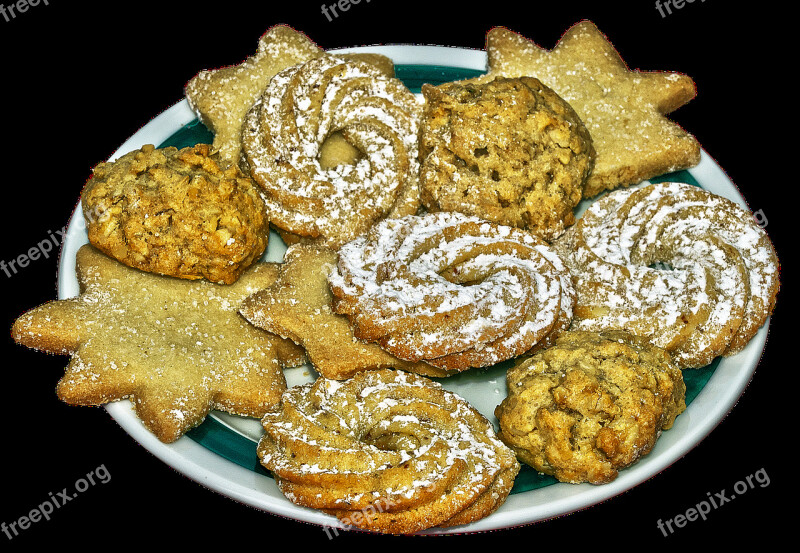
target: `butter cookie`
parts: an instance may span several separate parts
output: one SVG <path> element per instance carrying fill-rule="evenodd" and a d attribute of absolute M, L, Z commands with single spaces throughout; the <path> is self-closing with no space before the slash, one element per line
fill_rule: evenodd
<path fill-rule="evenodd" d="M 543 345 L 570 325 L 575 298 L 569 272 L 547 243 L 524 230 L 496 224 L 457 212 L 438 212 L 380 221 L 364 235 L 340 247 L 336 268 L 329 276 L 334 312 L 346 315 L 354 327 L 355 336 L 362 340 L 376 343 L 397 357 L 411 361 L 421 361 L 451 371 L 487 366 L 520 355 Z"/>
<path fill-rule="evenodd" d="M 575 224 L 552 244 L 573 276 L 577 297 L 572 327 L 584 330 L 622 329 L 647 338 L 670 353 L 681 368 L 704 367 L 719 356 L 727 356 L 742 350 L 764 324 L 774 307 L 779 287 L 779 263 L 771 240 L 746 209 L 728 199 L 692 185 L 672 181 L 613 191 L 595 201 Z"/>
<path fill-rule="evenodd" d="M 281 491 L 294 503 L 333 514 L 347 526 L 383 533 L 410 534 L 431 528 L 463 525 L 487 517 L 503 504 L 509 494 L 520 466 L 511 449 L 498 439 L 491 423 L 465 400 L 428 378 L 402 371 L 384 370 L 361 372 L 345 382 L 321 378 L 314 382 L 287 389 L 279 406 L 263 416 L 264 434 L 257 447 L 260 462 L 272 472 Z"/>
<path fill-rule="evenodd" d="M 364 232 L 377 220 L 416 212 L 420 205 L 419 190 L 418 130 L 421 107 L 413 93 L 399 79 L 387 77 L 372 64 L 325 55 L 286 69 L 274 77 L 246 115 L 242 135 L 243 153 L 251 175 L 262 190 L 270 222 L 281 230 L 334 248 Z M 345 163 L 323 168 L 319 159 L 322 146 L 333 135 L 342 136 L 361 153 L 355 164 Z"/>

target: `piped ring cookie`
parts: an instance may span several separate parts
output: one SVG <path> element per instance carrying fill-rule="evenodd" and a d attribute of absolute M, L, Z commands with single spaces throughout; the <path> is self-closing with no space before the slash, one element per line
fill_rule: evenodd
<path fill-rule="evenodd" d="M 497 509 L 507 498 L 520 467 L 514 453 L 498 439 L 490 422 L 462 398 L 425 377 L 390 369 L 361 372 L 345 382 L 320 377 L 312 383 L 291 387 L 285 392 L 280 406 L 263 417 L 262 422 L 265 432 L 257 445 L 260 462 L 272 472 L 281 491 L 295 503 L 334 514 L 346 525 L 383 533 L 402 534 L 418 532 L 432 527 L 461 525 L 486 517 Z"/>
<path fill-rule="evenodd" d="M 426 363 L 449 370 L 459 370 L 490 365 L 524 353 L 547 342 L 569 326 L 575 297 L 568 270 L 547 243 L 524 230 L 492 223 L 456 212 L 439 212 L 381 221 L 368 233 L 340 247 L 336 270 L 329 275 L 334 311 L 346 315 L 350 320 L 357 338 L 378 344 L 398 358 Z"/>
<path fill-rule="evenodd" d="M 772 312 L 779 286 L 779 264 L 771 241 L 749 212 L 732 201 L 692 185 L 666 182 L 612 192 L 593 203 L 577 223 L 555 242 L 554 246 L 573 274 L 577 297 L 573 328 L 585 330 L 620 328 L 652 340 L 654 344 L 669 351 L 681 368 L 703 367 L 719 355 L 730 355 L 743 349 Z"/>
<path fill-rule="evenodd" d="M 371 64 L 326 55 L 288 68 L 274 76 L 264 91 L 246 115 L 242 133 L 244 161 L 254 180 L 262 187 L 269 221 L 281 230 L 334 248 L 366 231 L 373 223 L 384 218 L 414 213 L 420 205 L 419 190 L 418 132 L 421 106 L 414 95 L 400 80 L 390 77 Z M 342 137 L 359 152 L 355 162 L 339 164 L 331 167 L 321 165 L 319 157 L 323 143 L 331 136 Z"/>

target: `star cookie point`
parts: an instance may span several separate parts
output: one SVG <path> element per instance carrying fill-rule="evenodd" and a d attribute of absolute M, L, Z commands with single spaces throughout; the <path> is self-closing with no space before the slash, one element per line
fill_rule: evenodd
<path fill-rule="evenodd" d="M 700 147 L 695 138 L 666 116 L 696 96 L 695 82 L 688 76 L 680 73 L 663 71 L 643 71 L 630 69 L 605 35 L 590 21 L 581 21 L 566 31 L 555 47 L 548 51 L 522 35 L 503 27 L 492 28 L 487 34 L 486 45 L 488 62 L 486 78 L 532 76 L 539 79 L 571 104 L 589 130 L 597 152 L 595 166 L 585 185 L 584 198 L 594 197 L 602 191 L 635 184 L 652 177 L 696 165 L 700 158 Z"/>
<path fill-rule="evenodd" d="M 80 292 L 78 297 L 48 302 L 25 313 L 13 325 L 13 337 L 21 344 L 50 353 L 71 355 L 70 362 L 57 387 L 57 396 L 69 404 L 98 405 L 129 398 L 142 422 L 162 441 L 171 442 L 202 421 L 211 409 L 218 409 L 245 416 L 259 416 L 277 401 L 286 385 L 281 367 L 300 362 L 304 357 L 295 346 L 252 326 L 237 313 L 238 304 L 248 295 L 273 282 L 276 274 L 271 264 L 261 263 L 252 267 L 234 284 L 225 286 L 200 280 L 192 281 L 156 275 L 128 267 L 106 256 L 89 244 L 79 248 L 76 261 Z"/>

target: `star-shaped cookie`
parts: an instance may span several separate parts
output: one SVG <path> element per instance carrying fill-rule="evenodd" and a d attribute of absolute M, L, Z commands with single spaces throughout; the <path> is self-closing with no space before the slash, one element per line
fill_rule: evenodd
<path fill-rule="evenodd" d="M 582 21 L 569 28 L 552 50 L 544 49 L 525 37 L 506 28 L 495 27 L 488 32 L 486 41 L 487 73 L 480 80 L 490 80 L 498 76 L 510 77 L 531 76 L 539 79 L 572 105 L 589 130 L 597 155 L 594 169 L 585 186 L 584 197 L 592 197 L 605 190 L 634 184 L 655 176 L 696 165 L 700 158 L 700 147 L 694 137 L 665 116 L 696 96 L 696 86 L 690 77 L 676 72 L 630 70 L 614 47 L 591 21 Z"/>
<path fill-rule="evenodd" d="M 78 249 L 76 263 L 80 294 L 74 298 L 54 300 L 34 308 L 20 316 L 13 325 L 12 336 L 20 344 L 49 353 L 72 356 L 66 371 L 57 386 L 57 396 L 69 404 L 98 405 L 129 398 L 141 422 L 163 442 L 171 442 L 202 421 L 210 410 L 217 409 L 238 415 L 259 417 L 278 402 L 287 385 L 281 367 L 302 364 L 305 360 L 304 352 L 294 344 L 253 326 L 238 314 L 239 303 L 257 290 L 272 284 L 277 276 L 277 264 L 258 263 L 250 267 L 235 284 L 221 285 L 202 280 L 191 281 L 153 274 L 127 267 L 87 244 Z"/>
<path fill-rule="evenodd" d="M 320 55 L 323 51 L 305 35 L 285 25 L 277 25 L 270 28 L 260 37 L 256 52 L 239 64 L 199 72 L 187 84 L 184 91 L 186 99 L 199 118 L 214 134 L 213 147 L 219 151 L 222 159 L 232 163 L 238 163 L 240 149 L 239 138 L 242 122 L 247 111 L 272 77 L 281 70 Z"/>
<path fill-rule="evenodd" d="M 398 359 L 375 344 L 363 342 L 357 339 L 346 316 L 334 313 L 331 308 L 332 295 L 328 283 L 328 275 L 338 259 L 335 251 L 324 246 L 300 243 L 290 246 L 287 251 L 277 281 L 271 286 L 258 291 L 243 301 L 239 312 L 254 325 L 295 342 L 304 348 L 309 361 L 318 373 L 327 378 L 339 380 L 346 379 L 361 371 L 386 368 L 394 368 L 432 377 L 442 377 L 453 374 L 422 362 L 414 363 Z"/>

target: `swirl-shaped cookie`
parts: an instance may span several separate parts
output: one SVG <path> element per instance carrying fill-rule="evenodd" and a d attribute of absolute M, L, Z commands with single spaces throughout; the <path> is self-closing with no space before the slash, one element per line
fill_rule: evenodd
<path fill-rule="evenodd" d="M 392 369 L 362 372 L 345 381 L 318 378 L 315 382 L 289 388 L 284 394 L 280 407 L 264 416 L 262 422 L 265 432 L 257 445 L 260 462 L 272 472 L 281 491 L 294 503 L 334 514 L 347 525 L 383 533 L 406 534 L 431 528 L 461 525 L 486 517 L 506 500 L 520 467 L 513 452 L 498 439 L 490 422 L 466 401 L 428 378 Z"/>
<path fill-rule="evenodd" d="M 779 264 L 771 241 L 749 212 L 732 201 L 692 185 L 668 182 L 612 192 L 593 203 L 579 221 L 553 244 L 572 273 L 578 297 L 573 324 L 575 329 L 596 330 L 620 328 L 645 337 L 671 353 L 681 368 L 704 367 L 717 356 L 733 354 L 743 349 L 772 312 L 779 286 Z"/>
<path fill-rule="evenodd" d="M 416 212 L 420 204 L 419 185 L 418 135 L 421 106 L 414 95 L 400 80 L 386 76 L 381 70 L 368 63 L 326 55 L 288 68 L 274 76 L 264 91 L 246 115 L 242 133 L 243 159 L 253 178 L 263 189 L 269 220 L 277 227 L 289 233 L 317 241 L 334 248 L 366 231 L 374 222 L 389 216 L 399 216 Z M 320 164 L 320 151 L 327 138 L 334 135 L 342 137 L 360 152 L 355 162 L 326 167 Z"/>
<path fill-rule="evenodd" d="M 336 270 L 329 275 L 334 311 L 346 315 L 352 323 L 357 338 L 378 344 L 398 358 L 423 362 L 448 370 L 458 370 L 489 365 L 514 357 L 546 343 L 570 325 L 575 297 L 569 274 L 560 259 L 547 243 L 524 230 L 492 223 L 456 212 L 439 212 L 381 221 L 364 235 L 340 247 Z"/>

